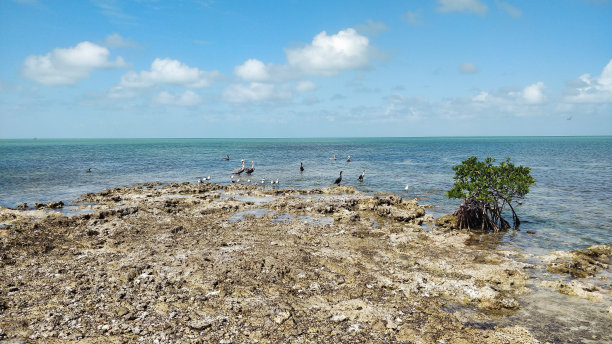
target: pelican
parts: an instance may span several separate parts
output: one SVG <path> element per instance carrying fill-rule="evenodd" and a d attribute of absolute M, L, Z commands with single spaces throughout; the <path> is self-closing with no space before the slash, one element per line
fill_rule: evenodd
<path fill-rule="evenodd" d="M 232 173 L 233 174 L 238 174 L 238 175 L 245 171 L 245 169 L 244 160 L 241 160 L 242 166 L 239 168 L 234 169 Z"/>
<path fill-rule="evenodd" d="M 224 156 L 221 160 L 225 161 L 229 161 L 230 160 L 230 156 L 228 155 L 227 154 L 225 158 Z"/>
<path fill-rule="evenodd" d="M 304 170 L 303 164 L 304 163 L 300 162 L 300 172 L 303 172 Z"/>
<path fill-rule="evenodd" d="M 340 173 L 339 177 L 335 180 L 334 184 L 338 184 L 339 185 L 342 180 L 342 175 L 343 171 L 340 171 Z"/>
<path fill-rule="evenodd" d="M 254 167 L 254 161 L 252 161 L 252 164 L 251 168 L 247 168 L 243 171 L 250 175 L 253 171 L 254 173 L 255 168 Z"/>
<path fill-rule="evenodd" d="M 365 170 L 363 170 L 362 173 L 358 178 L 359 181 L 362 182 L 363 182 L 363 181 L 365 174 Z"/>
<path fill-rule="evenodd" d="M 329 160 L 336 160 L 336 154 L 334 154 L 333 157 L 329 158 Z"/>
<path fill-rule="evenodd" d="M 346 162 L 350 162 L 351 161 L 351 157 L 352 156 L 348 155 L 346 161 Z"/>

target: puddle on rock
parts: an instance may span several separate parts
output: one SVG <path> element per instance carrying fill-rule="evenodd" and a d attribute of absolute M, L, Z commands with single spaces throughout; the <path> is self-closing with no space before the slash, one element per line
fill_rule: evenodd
<path fill-rule="evenodd" d="M 278 217 L 272 220 L 272 222 L 290 222 L 297 218 L 299 221 L 304 222 L 310 225 L 330 225 L 334 223 L 334 219 L 330 217 L 314 217 L 306 215 L 295 216 L 295 215 L 285 213 Z"/>
<path fill-rule="evenodd" d="M 245 215 L 253 215 L 257 217 L 261 217 L 266 216 L 269 211 L 270 213 L 270 210 L 266 209 L 248 209 L 250 210 L 246 210 L 238 212 L 233 216 L 229 219 L 229 222 L 233 222 L 242 221 Z"/>

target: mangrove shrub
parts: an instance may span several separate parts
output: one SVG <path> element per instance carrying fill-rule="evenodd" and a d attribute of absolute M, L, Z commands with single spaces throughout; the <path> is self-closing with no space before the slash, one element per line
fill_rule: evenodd
<path fill-rule="evenodd" d="M 459 229 L 478 229 L 486 231 L 497 231 L 511 228 L 510 223 L 502 215 L 506 205 L 511 209 L 513 226 L 517 230 L 520 225 L 520 221 L 511 202 L 524 198 L 529 191 L 529 187 L 535 183 L 535 179 L 530 176 L 530 167 L 516 166 L 510 162 L 510 158 L 496 166 L 492 164 L 496 161 L 490 157 L 481 162 L 474 156 L 453 167 L 455 184 L 447 193 L 447 197 L 452 198 L 462 199 L 461 205 L 454 214 L 457 218 L 457 225 Z"/>

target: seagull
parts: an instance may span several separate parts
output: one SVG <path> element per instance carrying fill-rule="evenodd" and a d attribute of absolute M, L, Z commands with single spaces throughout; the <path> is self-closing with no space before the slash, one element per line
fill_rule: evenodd
<path fill-rule="evenodd" d="M 303 172 L 304 170 L 303 164 L 304 163 L 300 162 L 300 172 Z"/>
<path fill-rule="evenodd" d="M 336 160 L 336 154 L 334 154 L 333 157 L 329 158 L 329 160 Z"/>
<path fill-rule="evenodd" d="M 339 185 L 342 180 L 342 175 L 343 171 L 340 171 L 340 173 L 339 177 L 335 180 L 334 184 L 338 184 Z"/>
<path fill-rule="evenodd" d="M 253 171 L 254 173 L 255 168 L 254 167 L 254 161 L 252 161 L 252 164 L 251 168 L 247 168 L 243 171 L 250 175 Z"/>
<path fill-rule="evenodd" d="M 265 184 L 265 178 L 262 178 L 261 183 L 264 184 Z"/>
<path fill-rule="evenodd" d="M 230 179 L 232 184 L 235 183 L 234 176 L 233 174 Z"/>
<path fill-rule="evenodd" d="M 350 162 L 351 161 L 351 157 L 352 156 L 348 155 L 346 161 L 346 162 Z"/>
<path fill-rule="evenodd" d="M 277 178 L 275 181 L 275 184 L 279 184 L 279 180 Z"/>
<path fill-rule="evenodd" d="M 232 173 L 233 174 L 238 174 L 238 175 L 245 171 L 244 160 L 241 160 L 242 166 L 239 168 L 234 169 Z"/>
<path fill-rule="evenodd" d="M 365 175 L 365 171 L 364 169 L 362 173 L 358 178 L 358 180 L 361 182 L 363 182 L 363 179 Z"/>
<path fill-rule="evenodd" d="M 404 191 L 408 191 L 409 190 L 409 186 L 407 184 L 404 189 L 406 190 Z"/>
<path fill-rule="evenodd" d="M 226 157 L 223 157 L 221 160 L 225 161 L 229 161 L 230 159 L 229 155 L 226 155 Z"/>
<path fill-rule="evenodd" d="M 206 180 L 210 180 L 211 178 L 211 176 L 207 176 Z"/>

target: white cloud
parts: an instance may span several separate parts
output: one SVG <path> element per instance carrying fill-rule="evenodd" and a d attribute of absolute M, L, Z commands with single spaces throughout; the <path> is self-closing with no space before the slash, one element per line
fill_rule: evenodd
<path fill-rule="evenodd" d="M 532 104 L 538 104 L 544 102 L 546 98 L 543 92 L 545 86 L 543 82 L 537 82 L 537 83 L 527 86 L 523 89 L 522 94 L 523 98 L 527 103 Z"/>
<path fill-rule="evenodd" d="M 180 85 L 192 88 L 210 87 L 222 75 L 217 71 L 203 71 L 195 67 L 190 67 L 179 61 L 167 58 L 163 59 L 157 58 L 151 63 L 151 69 L 147 71 L 141 71 L 138 73 L 131 71 L 123 75 L 118 86 L 121 88 L 140 88 L 151 87 L 158 84 L 169 84 Z"/>
<path fill-rule="evenodd" d="M 183 94 L 172 94 L 166 91 L 161 92 L 154 98 L 154 102 L 159 104 L 166 105 L 183 106 L 188 107 L 200 105 L 204 100 L 197 94 L 190 90 L 186 90 Z"/>
<path fill-rule="evenodd" d="M 270 74 L 267 69 L 263 62 L 256 59 L 249 59 L 243 64 L 234 68 L 234 73 L 239 77 L 247 81 L 253 81 L 257 82 L 266 81 L 270 80 Z"/>
<path fill-rule="evenodd" d="M 495 2 L 498 8 L 506 12 L 513 17 L 517 18 L 522 16 L 522 11 L 519 9 L 505 2 L 501 1 L 497 1 Z"/>
<path fill-rule="evenodd" d="M 310 81 L 300 81 L 296 86 L 296 91 L 301 92 L 308 92 L 313 90 L 316 89 L 316 85 L 314 82 Z"/>
<path fill-rule="evenodd" d="M 122 36 L 117 33 L 114 33 L 109 35 L 104 39 L 103 45 L 109 48 L 130 47 L 136 47 L 137 43 L 131 40 L 123 38 Z"/>
<path fill-rule="evenodd" d="M 365 24 L 359 24 L 355 26 L 355 29 L 359 32 L 366 34 L 372 35 L 376 35 L 389 30 L 388 26 L 382 22 L 374 22 L 374 21 L 370 19 L 369 18 Z"/>
<path fill-rule="evenodd" d="M 463 74 L 473 74 L 478 73 L 479 70 L 478 69 L 476 65 L 470 62 L 468 62 L 461 64 L 459 67 L 460 72 Z"/>
<path fill-rule="evenodd" d="M 312 43 L 301 48 L 291 49 L 286 50 L 287 60 L 289 66 L 309 75 L 324 75 L 329 76 L 337 74 L 340 70 L 366 68 L 369 64 L 372 53 L 368 38 L 360 35 L 353 29 L 340 30 L 336 35 L 329 35 L 324 31 L 315 36 Z"/>
<path fill-rule="evenodd" d="M 227 101 L 234 103 L 257 102 L 271 100 L 291 99 L 292 95 L 291 91 L 288 86 L 284 85 L 277 87 L 273 84 L 252 82 L 247 85 L 239 84 L 234 84 L 227 87 L 223 93 L 223 98 Z"/>
<path fill-rule="evenodd" d="M 128 67 L 128 64 L 119 56 L 113 61 L 109 60 L 110 52 L 107 48 L 85 41 L 72 48 L 58 48 L 45 55 L 31 55 L 26 58 L 22 70 L 22 74 L 26 77 L 44 85 L 61 85 L 74 84 L 80 80 L 87 77 L 96 69 Z"/>
<path fill-rule="evenodd" d="M 406 12 L 403 16 L 403 20 L 408 23 L 412 25 L 422 25 L 424 22 L 422 18 L 421 10 L 417 11 L 410 11 Z"/>
<path fill-rule="evenodd" d="M 591 103 L 597 103 L 612 102 L 612 58 L 603 69 L 601 75 L 598 77 L 593 77 L 589 74 L 583 74 L 576 80 L 570 81 L 570 86 L 566 91 L 567 95 L 564 99 L 570 102 Z"/>
<path fill-rule="evenodd" d="M 475 13 L 479 15 L 484 15 L 488 11 L 488 7 L 484 4 L 477 0 L 438 0 L 440 6 L 437 11 L 444 12 L 470 12 Z"/>

